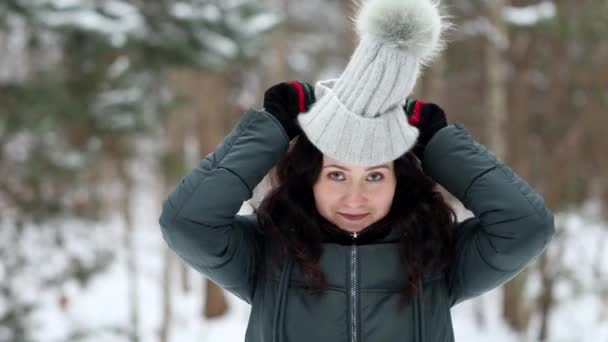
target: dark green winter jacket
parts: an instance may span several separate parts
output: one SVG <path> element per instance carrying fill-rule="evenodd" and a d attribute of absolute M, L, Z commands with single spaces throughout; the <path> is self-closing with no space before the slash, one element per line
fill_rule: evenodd
<path fill-rule="evenodd" d="M 254 188 L 287 151 L 288 139 L 279 122 L 270 114 L 252 109 L 246 112 L 224 141 L 178 184 L 164 202 L 160 222 L 164 238 L 170 247 L 191 266 L 224 288 L 252 305 L 245 342 L 358 342 L 395 341 L 412 342 L 441 342 L 454 340 L 450 312 L 451 306 L 501 285 L 518 273 L 543 250 L 554 234 L 553 216 L 545 206 L 542 197 L 473 138 L 460 124 L 450 125 L 436 133 L 425 149 L 422 162 L 424 171 L 455 196 L 474 213 L 474 217 L 458 224 L 455 251 L 449 268 L 441 272 L 425 274 L 417 297 L 402 310 L 398 310 L 399 299 L 406 282 L 397 247 L 397 241 L 389 235 L 373 243 L 348 245 L 325 242 L 320 264 L 329 281 L 329 289 L 319 300 L 305 292 L 303 275 L 296 264 L 288 258 L 280 269 L 267 267 L 259 274 L 257 265 L 268 262 L 274 242 L 266 240 L 256 231 L 256 215 L 236 215 L 245 200 L 250 199 Z"/>

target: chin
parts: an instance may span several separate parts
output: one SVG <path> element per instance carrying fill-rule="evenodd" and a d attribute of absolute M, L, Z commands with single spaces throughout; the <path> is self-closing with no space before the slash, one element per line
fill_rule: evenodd
<path fill-rule="evenodd" d="M 363 223 L 358 223 L 354 224 L 350 223 L 346 223 L 340 220 L 340 224 L 337 224 L 338 227 L 349 232 L 358 232 L 362 230 L 369 225 L 369 224 L 365 222 Z"/>

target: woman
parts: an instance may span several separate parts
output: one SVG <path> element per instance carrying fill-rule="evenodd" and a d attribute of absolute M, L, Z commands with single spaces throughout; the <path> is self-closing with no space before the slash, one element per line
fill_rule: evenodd
<path fill-rule="evenodd" d="M 183 179 L 165 201 L 160 219 L 163 235 L 169 246 L 196 270 L 252 305 L 245 341 L 253 342 L 335 341 L 453 341 L 450 307 L 501 285 L 525 268 L 545 247 L 554 234 L 553 217 L 538 194 L 458 124 L 448 126 L 444 112 L 438 106 L 415 101 L 396 107 L 400 95 L 410 93 L 420 65 L 433 49 L 427 49 L 425 53 L 412 52 L 412 44 L 391 45 L 382 40 L 383 35 L 371 35 L 379 25 L 374 15 L 386 18 L 385 11 L 422 14 L 424 24 L 432 21 L 435 9 L 430 1 L 370 0 L 381 7 L 362 7 L 357 24 L 363 29 L 361 42 L 341 78 L 317 83 L 314 93 L 310 85 L 298 82 L 280 83 L 266 90 L 263 110 L 248 110 L 223 142 Z M 254 215 L 236 216 L 243 202 L 251 198 L 252 190 L 275 165 L 278 183 L 264 199 Z M 438 182 L 474 213 L 474 217 L 456 224 L 455 215 L 434 188 Z M 433 40 L 418 35 L 424 29 L 407 35 L 426 42 Z M 289 150 L 289 142 L 298 137 Z"/>

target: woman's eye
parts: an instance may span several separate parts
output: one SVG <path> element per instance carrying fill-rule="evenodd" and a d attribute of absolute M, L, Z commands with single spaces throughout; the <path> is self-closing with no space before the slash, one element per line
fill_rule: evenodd
<path fill-rule="evenodd" d="M 373 178 L 374 176 L 378 176 L 372 181 L 378 181 L 382 179 L 383 177 L 384 176 L 380 173 L 376 173 L 369 176 Z"/>
<path fill-rule="evenodd" d="M 375 174 L 371 174 L 368 178 L 370 181 L 375 182 L 379 181 L 383 179 L 383 174 L 379 173 L 373 173 Z M 329 178 L 333 180 L 343 180 L 343 177 L 341 173 L 339 172 L 330 172 L 328 175 Z"/>
<path fill-rule="evenodd" d="M 340 176 L 342 175 L 338 172 L 330 172 L 328 175 L 330 179 L 337 180 L 341 180 L 341 177 L 340 179 L 336 177 L 332 177 L 335 175 Z"/>

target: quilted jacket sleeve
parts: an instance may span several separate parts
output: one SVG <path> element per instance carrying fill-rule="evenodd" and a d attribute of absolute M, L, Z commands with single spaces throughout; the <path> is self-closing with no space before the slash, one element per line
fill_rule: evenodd
<path fill-rule="evenodd" d="M 254 188 L 287 151 L 288 139 L 279 122 L 269 114 L 263 111 L 249 110 L 241 118 L 235 127 L 215 149 L 181 180 L 164 201 L 161 215 L 159 220 L 163 236 L 168 245 L 187 263 L 222 287 L 238 296 L 250 304 L 255 290 L 255 272 L 261 246 L 261 239 L 255 228 L 257 221 L 255 215 L 241 216 L 237 214 L 245 200 L 250 199 Z"/>
<path fill-rule="evenodd" d="M 485 147 L 477 142 L 473 138 L 460 123 L 441 129 L 433 138 L 426 147 L 422 162 L 422 166 L 426 173 L 462 202 L 465 207 L 473 212 L 474 217 L 461 223 L 457 229 L 457 240 L 453 260 L 447 272 L 448 291 L 452 305 L 481 294 L 505 283 L 521 271 L 542 252 L 555 233 L 553 214 L 545 207 L 543 198 L 507 166 L 500 161 Z"/>

